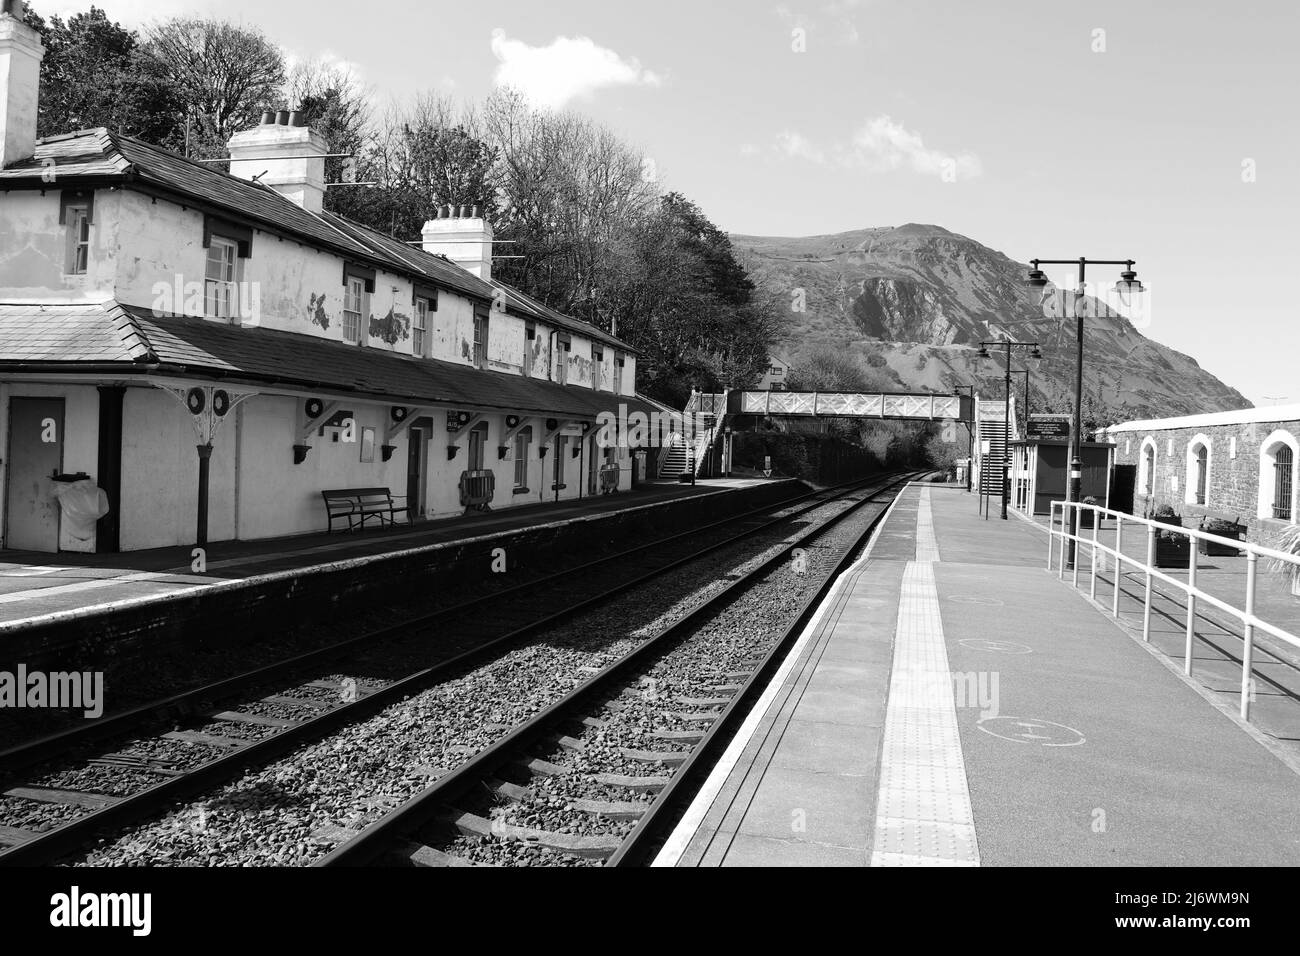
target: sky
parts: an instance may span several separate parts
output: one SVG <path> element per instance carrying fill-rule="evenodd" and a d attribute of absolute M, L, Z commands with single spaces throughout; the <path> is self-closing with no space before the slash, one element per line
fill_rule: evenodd
<path fill-rule="evenodd" d="M 1149 290 L 1142 332 L 1189 355 L 1258 405 L 1300 401 L 1300 328 L 1295 307 L 1270 283 L 1299 263 L 1300 129 L 1294 118 L 1300 63 L 1293 51 L 1300 11 L 1294 0 L 1096 0 L 1087 4 L 979 0 L 655 0 L 499 0 L 491 4 L 313 0 L 96 0 L 110 16 L 134 27 L 176 14 L 213 15 L 257 26 L 294 55 L 346 61 L 381 102 L 432 89 L 473 102 L 503 83 L 518 87 L 540 105 L 579 110 L 607 124 L 643 151 L 664 187 L 687 194 L 720 228 L 739 234 L 800 236 L 917 222 L 941 225 L 1017 259 L 1132 259 Z M 77 12 L 83 5 L 34 0 L 41 14 Z M 1101 267 L 1087 277 L 1104 287 L 1119 275 Z M 1072 284 L 1073 267 L 1048 271 L 1061 284 Z"/>

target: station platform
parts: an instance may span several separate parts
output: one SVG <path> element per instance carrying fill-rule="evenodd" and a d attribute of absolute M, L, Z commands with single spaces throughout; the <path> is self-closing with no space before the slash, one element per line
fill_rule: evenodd
<path fill-rule="evenodd" d="M 865 556 L 844 575 L 807 628 L 654 863 L 659 866 L 814 865 L 836 866 L 1295 865 L 1300 862 L 1300 764 L 1293 751 L 1300 732 L 1269 733 L 1236 717 L 1234 701 L 1183 675 L 1156 646 L 1135 638 L 1131 627 L 1046 567 L 1046 535 L 1025 521 L 984 520 L 971 496 L 957 486 L 911 485 L 897 501 Z"/>
<path fill-rule="evenodd" d="M 724 494 L 773 482 L 762 478 L 701 479 L 695 485 L 654 481 L 617 494 L 520 507 L 380 529 L 352 532 L 318 533 L 245 541 L 215 542 L 206 546 L 204 573 L 193 573 L 192 546 L 152 549 L 113 554 L 85 554 L 0 551 L 0 635 L 61 613 L 89 613 L 239 581 L 247 581 L 280 572 L 291 572 L 431 546 L 604 517 L 623 512 L 701 496 Z"/>

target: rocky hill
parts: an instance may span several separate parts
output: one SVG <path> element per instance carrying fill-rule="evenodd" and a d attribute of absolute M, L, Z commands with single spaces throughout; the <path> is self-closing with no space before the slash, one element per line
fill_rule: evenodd
<path fill-rule="evenodd" d="M 1038 341 L 1045 357 L 1030 362 L 1033 410 L 1066 411 L 1073 405 L 1075 337 L 1074 294 L 1031 289 L 1024 281 L 1029 267 L 973 240 L 932 225 L 910 224 L 813 237 L 777 238 L 731 235 L 737 253 L 760 285 L 790 305 L 781 350 L 792 362 L 819 345 L 856 355 L 877 386 L 950 391 L 955 384 L 975 383 L 985 396 L 1002 395 L 1002 360 L 976 357 L 981 340 Z M 1130 321 L 1100 300 L 1087 299 L 1085 327 L 1085 411 L 1114 420 L 1250 407 L 1249 401 L 1186 356 L 1143 335 Z M 1024 368 L 1027 352 L 1016 356 L 1016 367 Z M 1023 377 L 1017 377 L 1016 395 L 1023 394 Z"/>

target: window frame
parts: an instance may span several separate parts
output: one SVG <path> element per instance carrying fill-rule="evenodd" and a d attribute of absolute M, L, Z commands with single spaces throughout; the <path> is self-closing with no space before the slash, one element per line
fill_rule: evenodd
<path fill-rule="evenodd" d="M 366 300 L 369 293 L 366 290 L 364 277 L 349 275 L 345 284 L 341 330 L 343 341 L 352 344 L 361 344 L 363 317 L 366 311 Z M 355 321 L 355 337 L 349 336 L 349 325 Z M 355 305 L 356 309 L 350 309 L 348 305 Z M 354 315 L 354 320 L 350 319 Z"/>
<path fill-rule="evenodd" d="M 534 343 L 536 339 L 536 322 L 528 321 L 525 325 L 525 333 L 522 366 L 521 364 L 522 374 L 526 377 L 532 377 L 535 365 L 534 356 Z"/>
<path fill-rule="evenodd" d="M 488 345 L 490 330 L 490 314 L 488 310 L 475 307 L 473 319 L 473 335 L 471 359 L 474 368 L 485 369 L 488 363 Z"/>
<path fill-rule="evenodd" d="M 1268 435 L 1259 447 L 1258 500 L 1257 515 L 1258 519 L 1293 525 L 1300 524 L 1297 505 L 1300 501 L 1300 470 L 1296 466 L 1300 458 L 1300 442 L 1294 434 L 1284 429 L 1279 429 Z M 1284 490 L 1279 481 L 1282 471 L 1278 458 L 1283 449 L 1289 452 L 1290 487 L 1288 496 L 1289 516 L 1278 517 L 1278 502 L 1282 499 Z"/>
<path fill-rule="evenodd" d="M 514 437 L 514 473 L 513 477 L 515 492 L 526 492 L 528 488 L 529 449 L 533 438 L 531 425 L 518 430 Z"/>
<path fill-rule="evenodd" d="M 209 239 L 205 257 L 204 292 L 204 318 L 236 322 L 240 317 L 238 286 L 240 280 L 242 261 L 239 255 L 239 245 L 237 241 L 226 236 L 212 235 Z M 211 273 L 214 263 L 221 267 L 222 275 L 214 277 Z M 223 254 L 219 261 L 213 258 L 213 250 L 220 250 Z M 224 303 L 220 300 L 224 292 Z"/>
<path fill-rule="evenodd" d="M 1139 451 L 1139 493 L 1145 497 L 1152 497 L 1155 493 L 1155 477 L 1158 465 L 1159 448 L 1157 443 L 1153 437 L 1148 436 L 1143 441 Z"/>
<path fill-rule="evenodd" d="M 93 223 L 91 205 L 87 202 L 74 202 L 66 205 L 63 210 L 66 231 L 65 268 L 64 275 L 88 275 L 89 263 L 90 228 Z"/>
<path fill-rule="evenodd" d="M 1213 455 L 1212 440 L 1204 434 L 1198 434 L 1188 443 L 1186 458 L 1186 486 L 1184 490 L 1184 503 L 1200 507 L 1209 507 L 1209 499 L 1211 468 Z M 1204 468 L 1200 469 L 1201 459 L 1198 450 L 1204 450 Z"/>
<path fill-rule="evenodd" d="M 555 358 L 556 368 L 556 374 L 555 381 L 561 385 L 567 385 L 568 356 L 572 349 L 571 337 L 565 335 L 556 336 L 557 345 Z"/>
<path fill-rule="evenodd" d="M 432 303 L 428 297 L 418 294 L 414 299 L 414 315 L 412 321 L 412 354 L 418 357 L 428 357 L 430 336 L 429 317 L 433 313 Z"/>

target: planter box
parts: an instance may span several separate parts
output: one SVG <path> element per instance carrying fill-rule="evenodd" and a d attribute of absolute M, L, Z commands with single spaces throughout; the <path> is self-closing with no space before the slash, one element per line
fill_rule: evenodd
<path fill-rule="evenodd" d="M 1181 537 L 1175 538 L 1158 537 L 1156 544 L 1156 566 L 1164 568 L 1187 568 L 1190 564 L 1190 539 Z"/>
<path fill-rule="evenodd" d="M 1213 542 L 1198 538 L 1198 550 L 1200 554 L 1210 556 L 1218 556 L 1239 557 L 1243 553 L 1241 549 L 1225 543 Z M 1207 532 L 1235 540 L 1242 540 L 1246 530 L 1243 525 L 1236 525 L 1237 532 Z"/>

